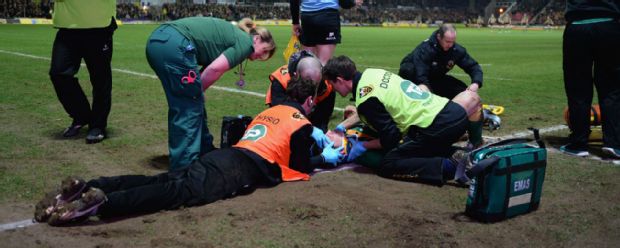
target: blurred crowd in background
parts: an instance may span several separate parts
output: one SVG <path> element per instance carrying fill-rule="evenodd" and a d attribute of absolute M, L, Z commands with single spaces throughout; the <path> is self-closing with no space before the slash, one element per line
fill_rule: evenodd
<path fill-rule="evenodd" d="M 565 1 L 552 0 L 516 1 L 507 1 L 506 8 L 500 6 L 493 10 L 490 16 L 485 11 L 489 4 L 490 0 L 474 1 L 473 6 L 469 1 L 457 0 L 394 0 L 372 1 L 365 0 L 363 6 L 357 8 L 341 11 L 341 21 L 346 24 L 379 24 L 385 22 L 411 22 L 429 24 L 445 22 L 484 25 L 563 25 Z M 117 18 L 126 21 L 165 21 L 194 16 L 211 16 L 229 20 L 238 20 L 247 17 L 258 20 L 277 20 L 290 19 L 290 11 L 286 1 L 275 5 L 273 0 L 255 0 L 232 4 L 217 4 L 213 3 L 201 4 L 184 3 L 164 4 L 157 6 L 138 2 L 117 4 Z M 53 0 L 3 0 L 0 4 L 0 18 L 16 18 L 21 17 L 44 18 L 51 18 L 53 7 Z M 510 3 L 516 3 L 513 7 L 509 9 Z"/>

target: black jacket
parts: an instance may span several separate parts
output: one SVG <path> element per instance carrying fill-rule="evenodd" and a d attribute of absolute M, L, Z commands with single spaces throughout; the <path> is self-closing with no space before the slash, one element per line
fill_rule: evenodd
<path fill-rule="evenodd" d="M 430 37 L 419 45 L 409 54 L 403 58 L 400 65 L 399 76 L 409 80 L 417 84 L 424 84 L 432 88 L 433 79 L 442 77 L 456 65 L 457 65 L 470 75 L 471 79 L 471 83 L 478 83 L 479 87 L 482 87 L 483 77 L 482 69 L 476 60 L 470 57 L 465 48 L 456 43 L 447 52 L 442 49 L 436 37 L 438 31 L 434 31 Z"/>
<path fill-rule="evenodd" d="M 565 18 L 569 23 L 575 21 L 594 18 L 609 18 L 620 19 L 620 1 L 616 0 L 567 0 L 566 5 L 566 9 Z"/>

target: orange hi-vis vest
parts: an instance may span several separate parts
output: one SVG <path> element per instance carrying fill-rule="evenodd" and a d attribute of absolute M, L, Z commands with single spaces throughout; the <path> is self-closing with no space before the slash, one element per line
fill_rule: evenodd
<path fill-rule="evenodd" d="M 283 181 L 310 180 L 310 175 L 289 168 L 291 135 L 305 125 L 311 124 L 300 111 L 293 107 L 285 105 L 277 105 L 266 110 L 257 115 L 247 128 L 242 138 L 234 147 L 239 147 L 247 149 L 257 154 L 271 163 L 275 163 L 280 167 L 282 175 L 281 176 Z"/>
<path fill-rule="evenodd" d="M 270 86 L 267 91 L 266 95 L 265 104 L 270 105 L 272 101 L 271 90 L 271 85 L 276 79 L 282 85 L 283 89 L 286 89 L 289 82 L 291 78 L 288 72 L 288 65 L 283 65 L 277 69 L 271 74 L 269 76 L 270 82 Z M 327 89 L 323 94 L 317 96 L 317 99 L 314 101 L 318 104 L 329 96 L 333 90 L 332 85 L 326 81 L 324 81 L 325 85 L 326 85 Z"/>

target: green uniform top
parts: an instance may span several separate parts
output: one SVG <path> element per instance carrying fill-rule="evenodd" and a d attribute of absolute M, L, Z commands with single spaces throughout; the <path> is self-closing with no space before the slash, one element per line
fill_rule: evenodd
<path fill-rule="evenodd" d="M 383 105 L 396 124 L 402 135 L 413 125 L 424 128 L 429 126 L 437 115 L 445 106 L 450 101 L 446 98 L 435 95 L 429 92 L 423 91 L 416 85 L 410 81 L 403 79 L 397 75 L 381 69 L 367 69 L 363 73 L 356 89 L 356 94 L 355 105 L 359 106 L 371 97 L 376 97 Z M 364 116 L 359 117 L 366 123 Z"/>
<path fill-rule="evenodd" d="M 253 51 L 253 41 L 251 36 L 239 28 L 224 20 L 210 17 L 189 17 L 166 23 L 173 27 L 186 37 L 191 40 L 196 47 L 198 64 L 205 66 L 209 65 L 213 61 L 222 54 L 226 57 L 231 68 L 241 63 L 244 59 L 248 58 Z"/>
<path fill-rule="evenodd" d="M 61 28 L 79 29 L 98 28 L 108 27 L 116 14 L 116 0 L 56 0 L 54 5 L 53 20 L 54 27 Z"/>

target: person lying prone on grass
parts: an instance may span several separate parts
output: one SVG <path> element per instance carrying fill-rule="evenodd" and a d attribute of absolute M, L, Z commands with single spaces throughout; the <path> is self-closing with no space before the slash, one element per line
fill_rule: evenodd
<path fill-rule="evenodd" d="M 83 219 L 93 215 L 106 217 L 153 212 L 166 209 L 203 205 L 240 194 L 248 192 L 258 185 L 274 186 L 286 181 L 310 180 L 309 174 L 318 166 L 326 164 L 334 165 L 342 159 L 341 148 L 333 148 L 332 144 L 326 145 L 321 154 L 311 158 L 310 147 L 315 142 L 312 137 L 313 127 L 305 116 L 311 111 L 316 84 L 311 80 L 293 79 L 286 90 L 290 100 L 282 104 L 268 109 L 257 115 L 247 128 L 245 134 L 237 144 L 230 148 L 219 149 L 203 155 L 188 167 L 153 176 L 135 175 L 127 175 L 111 177 L 103 177 L 86 182 L 80 178 L 70 177 L 63 181 L 61 191 L 51 192 L 35 206 L 35 220 L 53 225 L 60 225 Z"/>

